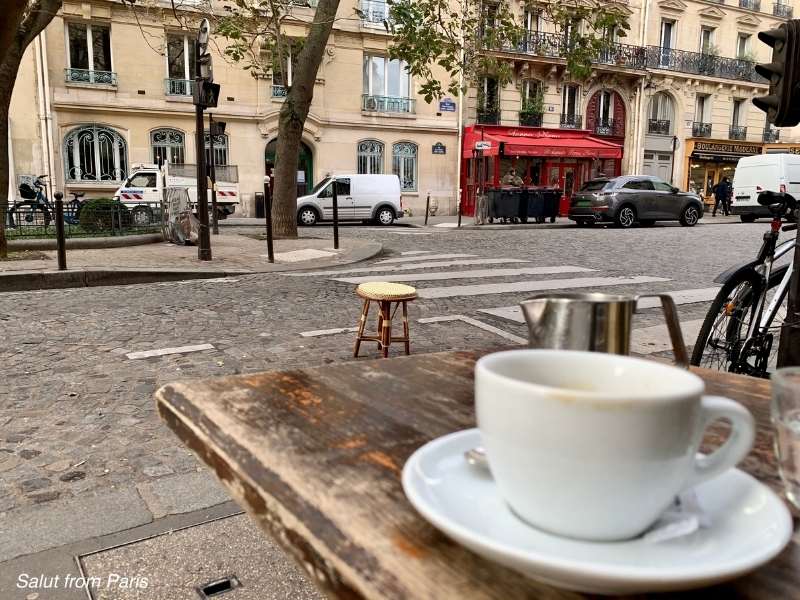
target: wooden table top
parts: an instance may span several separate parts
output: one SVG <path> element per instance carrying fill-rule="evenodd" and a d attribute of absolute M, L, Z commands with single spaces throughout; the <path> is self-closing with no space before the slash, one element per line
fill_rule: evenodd
<path fill-rule="evenodd" d="M 446 352 L 380 360 L 358 361 L 315 368 L 229 377 L 163 386 L 156 394 L 159 414 L 179 437 L 213 469 L 237 502 L 298 561 L 329 596 L 341 598 L 429 598 L 433 599 L 514 598 L 565 599 L 585 596 L 546 586 L 473 554 L 428 524 L 407 501 L 400 482 L 402 466 L 413 451 L 432 439 L 451 432 L 475 426 L 473 399 L 473 368 L 478 352 Z M 707 392 L 737 399 L 753 413 L 757 422 L 756 446 L 740 467 L 783 494 L 772 449 L 773 434 L 769 419 L 770 382 L 697 369 L 707 384 Z M 781 556 L 754 573 L 714 588 L 687 594 L 705 598 L 800 599 L 800 535 L 795 518 L 795 536 Z M 712 445 L 718 443 L 721 428 L 706 438 Z"/>

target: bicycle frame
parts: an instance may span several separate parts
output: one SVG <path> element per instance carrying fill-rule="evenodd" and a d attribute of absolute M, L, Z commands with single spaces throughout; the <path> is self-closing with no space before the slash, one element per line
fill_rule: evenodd
<path fill-rule="evenodd" d="M 793 260 L 789 265 L 786 272 L 779 285 L 770 303 L 759 322 L 759 329 L 766 330 L 776 315 L 779 307 L 782 303 L 788 290 L 794 267 Z M 787 240 L 780 245 L 775 251 L 773 262 L 795 248 L 796 240 Z M 766 289 L 762 297 L 762 300 L 766 295 Z"/>

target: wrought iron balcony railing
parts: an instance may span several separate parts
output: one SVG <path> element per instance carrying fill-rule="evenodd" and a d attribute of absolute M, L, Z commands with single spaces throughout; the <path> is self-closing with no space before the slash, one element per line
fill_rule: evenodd
<path fill-rule="evenodd" d="M 650 68 L 660 69 L 711 76 L 721 78 L 766 83 L 766 80 L 755 72 L 755 63 L 747 60 L 721 57 L 712 54 L 692 52 L 656 46 L 647 46 L 647 63 Z"/>
<path fill-rule="evenodd" d="M 773 15 L 788 18 L 792 18 L 793 14 L 793 10 L 792 6 L 786 4 L 780 3 L 773 3 Z"/>
<path fill-rule="evenodd" d="M 361 19 L 367 23 L 376 23 L 380 24 L 389 19 L 389 7 L 385 1 L 379 0 L 362 0 L 360 8 L 362 14 Z"/>
<path fill-rule="evenodd" d="M 743 126 L 731 125 L 729 129 L 729 139 L 741 141 L 746 140 L 747 134 L 747 127 Z"/>
<path fill-rule="evenodd" d="M 768 143 L 775 143 L 779 141 L 780 134 L 780 130 L 771 128 L 764 128 L 762 136 L 763 142 Z"/>
<path fill-rule="evenodd" d="M 532 31 L 528 33 L 515 50 L 530 55 L 557 58 L 563 58 L 567 56 L 570 42 L 568 37 L 561 33 Z M 644 47 L 627 44 L 614 43 L 611 48 L 601 50 L 594 60 L 595 63 L 604 64 L 610 64 L 643 70 L 646 66 L 646 51 Z"/>
<path fill-rule="evenodd" d="M 760 11 L 761 5 L 761 0 L 739 0 L 739 7 L 742 8 L 754 11 Z"/>
<path fill-rule="evenodd" d="M 362 97 L 362 110 L 372 112 L 395 113 L 415 113 L 415 99 L 401 97 L 369 95 L 365 94 Z"/>
<path fill-rule="evenodd" d="M 193 92 L 193 81 L 184 79 L 165 79 L 165 95 L 170 96 L 191 96 Z"/>
<path fill-rule="evenodd" d="M 621 136 L 624 134 L 623 127 L 623 122 L 610 118 L 606 118 L 598 117 L 595 121 L 593 129 L 595 134 L 603 136 Z"/>
<path fill-rule="evenodd" d="M 117 83 L 117 76 L 115 72 L 109 71 L 102 71 L 83 69 L 66 68 L 65 71 L 65 78 L 66 82 L 102 85 L 110 85 L 115 86 Z"/>
<path fill-rule="evenodd" d="M 499 124 L 500 120 L 500 110 L 496 108 L 494 109 L 490 109 L 478 108 L 477 113 L 477 124 Z"/>
<path fill-rule="evenodd" d="M 671 121 L 662 119 L 648 119 L 648 134 L 665 135 L 670 135 L 671 131 Z"/>
<path fill-rule="evenodd" d="M 520 111 L 519 116 L 519 124 L 522 126 L 538 127 L 542 127 L 543 117 L 543 113 L 530 111 Z"/>
<path fill-rule="evenodd" d="M 711 137 L 712 123 L 698 122 L 694 121 L 692 125 L 692 137 Z"/>
<path fill-rule="evenodd" d="M 568 114 L 562 113 L 560 116 L 560 127 L 563 129 L 582 129 L 582 115 L 576 114 Z"/>
<path fill-rule="evenodd" d="M 276 98 L 285 98 L 287 95 L 287 88 L 282 85 L 272 85 L 271 90 L 271 97 Z"/>

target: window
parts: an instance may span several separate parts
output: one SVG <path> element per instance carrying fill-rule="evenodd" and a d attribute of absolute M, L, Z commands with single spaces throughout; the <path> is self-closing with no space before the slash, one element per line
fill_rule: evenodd
<path fill-rule="evenodd" d="M 157 183 L 156 174 L 147 172 L 148 173 L 139 173 L 130 178 L 127 183 L 127 186 L 131 187 L 152 188 L 157 188 Z"/>
<path fill-rule="evenodd" d="M 166 94 L 171 95 L 192 95 L 192 85 L 189 81 L 195 78 L 195 62 L 193 58 L 193 43 L 188 36 L 167 34 L 167 50 L 166 54 L 167 64 L 167 81 Z"/>
<path fill-rule="evenodd" d="M 357 170 L 359 174 L 383 174 L 383 166 L 384 144 L 376 140 L 365 140 L 358 143 L 357 150 Z"/>
<path fill-rule="evenodd" d="M 662 48 L 669 49 L 673 48 L 673 37 L 675 26 L 675 22 L 670 20 L 662 20 L 660 38 L 660 44 Z"/>
<path fill-rule="evenodd" d="M 158 164 L 168 162 L 172 164 L 183 164 L 185 161 L 184 146 L 184 136 L 183 132 L 173 129 L 167 128 L 160 128 L 151 132 L 151 142 L 153 161 Z"/>
<path fill-rule="evenodd" d="M 383 96 L 403 98 L 410 98 L 410 76 L 408 72 L 406 62 L 395 59 L 390 61 L 389 57 L 365 55 L 363 65 L 363 94 L 370 96 Z"/>
<path fill-rule="evenodd" d="M 696 99 L 695 122 L 708 122 L 708 118 L 710 114 L 710 101 L 709 96 L 698 94 Z"/>
<path fill-rule="evenodd" d="M 598 117 L 601 123 L 608 123 L 613 116 L 613 96 L 611 92 L 603 89 L 598 96 Z"/>
<path fill-rule="evenodd" d="M 482 80 L 481 86 L 478 91 L 478 102 L 480 110 L 493 111 L 499 109 L 498 83 L 496 79 L 487 77 Z"/>
<path fill-rule="evenodd" d="M 732 114 L 732 119 L 731 123 L 733 127 L 739 127 L 742 123 L 744 111 L 744 99 L 734 99 L 733 103 Z"/>
<path fill-rule="evenodd" d="M 348 177 L 343 179 L 336 179 L 335 183 L 336 187 L 337 196 L 341 197 L 344 196 L 349 196 L 351 192 L 351 181 Z"/>
<path fill-rule="evenodd" d="M 393 145 L 393 173 L 398 176 L 400 181 L 401 191 L 406 192 L 417 191 L 417 162 L 418 148 L 416 144 L 409 142 L 401 142 Z"/>
<path fill-rule="evenodd" d="M 571 117 L 575 116 L 577 111 L 578 93 L 578 86 L 573 84 L 563 85 L 562 100 L 562 115 L 567 115 Z"/>
<path fill-rule="evenodd" d="M 708 27 L 702 27 L 700 34 L 700 52 L 704 54 L 715 54 L 715 50 L 713 42 L 714 40 L 714 33 L 715 29 Z"/>
<path fill-rule="evenodd" d="M 650 120 L 671 121 L 672 119 L 672 102 L 670 97 L 664 92 L 659 92 L 653 96 L 651 101 Z"/>
<path fill-rule="evenodd" d="M 748 59 L 750 56 L 750 42 L 752 36 L 748 34 L 744 34 L 740 33 L 737 40 L 737 57 L 741 59 Z"/>
<path fill-rule="evenodd" d="M 65 177 L 67 182 L 88 181 L 107 181 L 120 182 L 124 180 L 127 170 L 127 146 L 125 140 L 115 131 L 109 128 L 92 125 L 78 127 L 72 130 L 65 136 L 64 143 Z"/>
<path fill-rule="evenodd" d="M 652 184 L 655 191 L 670 192 L 670 194 L 673 190 L 673 187 L 669 184 L 665 182 L 661 181 L 652 181 Z"/>
<path fill-rule="evenodd" d="M 213 139 L 214 145 L 214 162 L 215 166 L 228 165 L 228 136 L 224 134 L 222 135 L 215 135 Z M 206 165 L 211 164 L 210 145 L 210 137 L 207 131 L 204 136 L 205 144 L 205 155 Z"/>
<path fill-rule="evenodd" d="M 523 105 L 523 110 L 528 110 L 541 112 L 543 107 L 539 106 L 543 101 L 543 85 L 541 81 L 532 79 L 527 79 L 523 81 L 522 93 Z"/>
<path fill-rule="evenodd" d="M 537 10 L 526 9 L 524 15 L 524 26 L 527 32 L 536 32 L 540 31 L 541 27 L 541 13 Z"/>
<path fill-rule="evenodd" d="M 626 183 L 622 186 L 623 189 L 644 190 L 653 190 L 653 183 L 649 180 L 633 180 Z"/>
<path fill-rule="evenodd" d="M 108 84 L 115 84 L 115 79 L 112 72 L 110 38 L 110 28 L 106 25 L 68 22 L 67 27 L 68 61 L 67 81 L 76 82 Z"/>

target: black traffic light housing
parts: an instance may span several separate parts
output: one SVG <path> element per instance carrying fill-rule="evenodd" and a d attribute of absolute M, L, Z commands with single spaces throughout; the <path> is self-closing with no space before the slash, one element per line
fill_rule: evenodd
<path fill-rule="evenodd" d="M 767 113 L 767 121 L 779 127 L 791 127 L 800 123 L 800 90 L 797 85 L 800 81 L 800 20 L 793 19 L 781 24 L 777 29 L 758 33 L 759 39 L 773 48 L 772 61 L 767 64 L 758 64 L 755 68 L 757 73 L 769 80 L 769 95 L 755 98 L 753 102 L 756 107 Z"/>
<path fill-rule="evenodd" d="M 206 108 L 217 108 L 220 91 L 220 85 L 218 84 L 212 83 L 207 80 L 194 81 L 193 98 L 193 104 Z"/>

